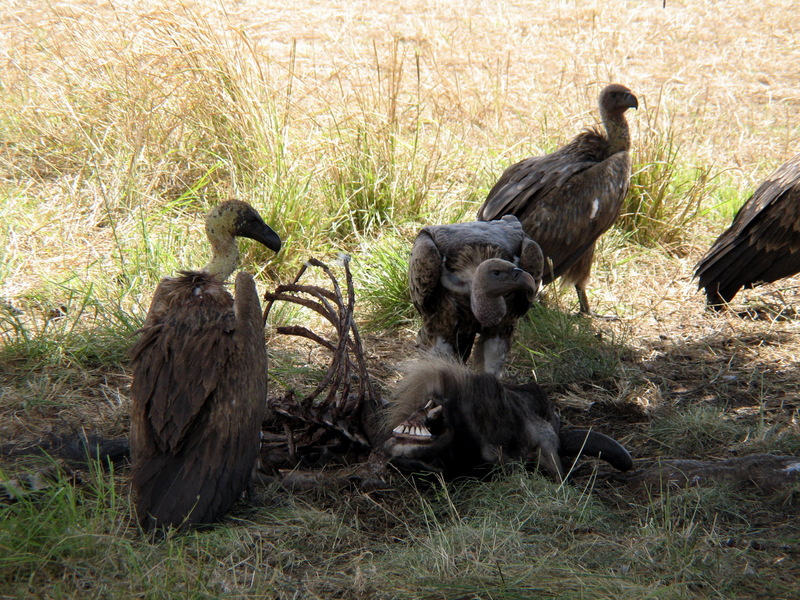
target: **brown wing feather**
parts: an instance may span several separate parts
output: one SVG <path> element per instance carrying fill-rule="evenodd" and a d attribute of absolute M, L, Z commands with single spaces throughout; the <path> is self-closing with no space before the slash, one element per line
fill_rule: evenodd
<path fill-rule="evenodd" d="M 530 205 L 545 197 L 571 177 L 597 163 L 592 161 L 578 160 L 570 160 L 571 152 L 556 152 L 549 155 L 528 158 L 508 167 L 491 189 L 477 215 L 478 219 L 484 221 L 498 219 L 504 215 L 512 214 L 521 218 L 529 209 Z"/>
<path fill-rule="evenodd" d="M 545 255 L 553 264 L 552 277 L 557 278 L 595 244 L 596 240 L 611 226 L 618 216 L 628 188 L 630 169 L 630 160 L 628 152 L 621 152 L 597 164 L 576 174 L 562 185 L 553 189 L 550 193 L 531 204 L 520 217 L 527 234 L 540 245 Z M 551 281 L 550 273 L 545 273 L 544 283 Z"/>
<path fill-rule="evenodd" d="M 222 517 L 240 496 L 249 479 L 258 453 L 260 428 L 266 404 L 267 382 L 267 357 L 262 328 L 260 305 L 251 275 L 240 273 L 236 281 L 236 300 L 218 283 L 210 282 L 196 294 L 197 286 L 175 284 L 173 279 L 163 282 L 156 294 L 141 338 L 132 351 L 134 372 L 132 422 L 132 438 L 134 466 L 132 481 L 137 494 L 137 510 L 141 523 L 148 529 L 158 526 L 209 523 Z M 175 301 L 184 303 L 179 310 L 169 310 Z M 188 365 L 202 370 L 187 372 Z"/>
<path fill-rule="evenodd" d="M 541 281 L 544 270 L 544 258 L 543 253 L 539 245 L 526 235 L 522 243 L 519 261 L 519 266 L 533 276 L 537 281 Z"/>
<path fill-rule="evenodd" d="M 527 234 L 540 245 L 544 254 L 552 263 L 552 269 L 545 269 L 544 283 L 548 283 L 562 274 L 586 252 L 591 249 L 598 238 L 611 226 L 618 216 L 629 185 L 630 171 L 630 154 L 625 150 L 606 157 L 607 139 L 594 130 L 587 130 L 578 136 L 568 145 L 549 155 L 530 158 L 509 167 L 491 190 L 478 213 L 478 219 L 492 219 L 504 214 L 514 214 L 519 218 Z"/>
<path fill-rule="evenodd" d="M 800 272 L 800 153 L 783 165 L 761 184 L 739 211 L 728 229 L 722 233 L 696 267 L 695 276 L 699 278 L 699 288 L 705 288 L 710 304 L 719 304 L 723 301 L 730 301 L 742 287 L 750 287 L 759 283 L 770 282 Z"/>
<path fill-rule="evenodd" d="M 442 256 L 429 233 L 423 229 L 418 235 L 413 245 L 409 262 L 409 282 L 411 298 L 414 305 L 419 312 L 429 312 L 435 309 L 438 302 L 438 297 L 441 293 Z"/>
<path fill-rule="evenodd" d="M 191 273 L 181 277 L 164 279 L 157 289 L 139 339 L 130 352 L 133 371 L 132 395 L 134 403 L 133 410 L 145 420 L 153 440 L 163 452 L 177 452 L 192 422 L 218 384 L 221 374 L 226 367 L 235 347 L 233 299 L 223 286 L 199 273 Z"/>

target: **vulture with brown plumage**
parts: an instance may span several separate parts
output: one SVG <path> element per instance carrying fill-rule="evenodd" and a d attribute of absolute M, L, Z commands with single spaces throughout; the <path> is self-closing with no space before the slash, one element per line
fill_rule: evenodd
<path fill-rule="evenodd" d="M 699 280 L 699 289 L 705 288 L 708 306 L 718 310 L 731 301 L 742 287 L 749 288 L 800 273 L 800 153 L 780 167 L 761 184 L 737 213 L 730 227 L 720 235 L 706 254 L 696 266 L 695 275 Z"/>
<path fill-rule="evenodd" d="M 180 276 L 164 278 L 157 288 L 139 339 L 131 350 L 132 382 L 131 430 L 132 484 L 139 522 L 146 531 L 171 527 L 191 527 L 215 522 L 227 513 L 248 485 L 260 446 L 260 429 L 266 407 L 267 389 L 267 357 L 260 304 L 253 276 L 241 271 L 236 278 L 236 298 L 225 287 L 238 262 L 237 235 L 253 239 L 278 253 L 282 241 L 249 204 L 235 200 L 219 204 L 207 214 L 205 229 L 212 248 L 212 260 L 201 270 L 180 272 Z"/>
<path fill-rule="evenodd" d="M 599 98 L 600 113 L 605 132 L 593 128 L 583 131 L 568 144 L 551 154 L 526 159 L 508 167 L 493 187 L 478 212 L 477 219 L 489 221 L 511 213 L 519 218 L 527 234 L 539 244 L 550 264 L 544 267 L 543 283 L 548 284 L 560 276 L 564 283 L 575 285 L 582 313 L 591 313 L 585 291 L 589 279 L 596 241 L 616 221 L 628 190 L 631 168 L 629 128 L 624 113 L 628 108 L 638 108 L 638 100 L 628 88 L 618 84 L 611 84 L 602 91 Z"/>
<path fill-rule="evenodd" d="M 469 358 L 475 338 L 479 335 L 475 353 L 475 365 L 478 370 L 498 374 L 502 369 L 518 318 L 525 314 L 539 291 L 544 258 L 539 246 L 525 234 L 519 221 L 512 215 L 499 220 L 423 227 L 413 244 L 409 265 L 409 281 L 412 301 L 422 318 L 423 324 L 417 340 L 424 348 L 432 348 L 465 361 Z"/>

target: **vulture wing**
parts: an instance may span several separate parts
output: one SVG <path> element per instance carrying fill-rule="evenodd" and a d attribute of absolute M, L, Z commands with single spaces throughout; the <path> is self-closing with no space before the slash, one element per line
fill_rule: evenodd
<path fill-rule="evenodd" d="M 178 277 L 163 280 L 157 289 L 139 339 L 131 351 L 133 374 L 132 394 L 134 418 L 142 418 L 154 442 L 162 452 L 177 454 L 195 418 L 214 393 L 233 356 L 236 346 L 234 334 L 236 325 L 232 297 L 220 284 L 213 282 L 203 273 L 191 272 Z"/>
<path fill-rule="evenodd" d="M 478 212 L 477 218 L 483 222 L 497 219 L 510 213 L 519 217 L 526 212 L 529 205 L 546 196 L 555 188 L 560 187 L 572 176 L 594 165 L 596 161 L 586 160 L 567 160 L 570 153 L 560 151 L 547 155 L 528 158 L 512 165 L 506 169 L 490 191 Z"/>
<path fill-rule="evenodd" d="M 722 233 L 696 267 L 695 275 L 699 278 L 699 286 L 706 289 L 709 301 L 713 304 L 731 300 L 741 287 L 772 281 L 800 272 L 800 153 L 782 166 L 760 185 L 739 211 L 730 227 Z"/>
<path fill-rule="evenodd" d="M 450 259 L 470 248 L 479 247 L 493 247 L 494 257 L 511 260 L 513 256 L 518 255 L 521 244 L 526 235 L 520 222 L 514 215 L 507 215 L 495 221 L 489 222 L 478 221 L 443 225 L 427 226 L 422 231 L 426 232 L 433 242 L 440 253 Z"/>
<path fill-rule="evenodd" d="M 541 249 L 537 243 L 527 236 L 526 236 L 522 243 L 522 247 L 519 259 L 519 266 L 533 276 L 536 281 L 541 282 L 544 269 L 544 257 Z"/>
<path fill-rule="evenodd" d="M 502 214 L 514 214 L 519 218 L 527 234 L 540 245 L 546 257 L 552 261 L 552 272 L 545 272 L 544 283 L 548 283 L 559 276 L 586 252 L 613 223 L 618 216 L 629 185 L 630 171 L 630 154 L 626 151 L 618 152 L 602 161 L 591 155 L 578 155 L 568 146 L 561 151 L 541 157 L 530 158 L 509 167 L 491 191 L 478 213 L 478 219 L 490 219 Z"/>
<path fill-rule="evenodd" d="M 443 267 L 443 258 L 429 232 L 422 229 L 413 243 L 409 264 L 409 282 L 411 298 L 416 309 L 422 314 L 429 313 L 436 310 L 439 301 L 438 296 L 441 292 L 441 279 Z"/>
<path fill-rule="evenodd" d="M 259 433 L 266 405 L 267 381 L 267 359 L 259 301 L 253 277 L 243 272 L 237 275 L 235 302 L 222 285 L 202 274 L 192 273 L 182 278 L 165 280 L 157 292 L 140 341 L 134 348 L 134 371 L 132 423 L 132 437 L 140 446 L 133 449 L 134 465 L 132 481 L 137 497 L 137 512 L 143 527 L 192 525 L 212 522 L 223 516 L 237 500 L 249 481 L 259 449 Z"/>

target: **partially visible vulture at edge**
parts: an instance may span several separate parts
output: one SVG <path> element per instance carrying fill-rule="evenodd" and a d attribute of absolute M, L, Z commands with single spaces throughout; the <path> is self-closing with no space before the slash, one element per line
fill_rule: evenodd
<path fill-rule="evenodd" d="M 192 527 L 213 522 L 224 516 L 247 488 L 260 447 L 260 429 L 266 407 L 267 389 L 267 357 L 260 304 L 253 276 L 241 271 L 236 278 L 236 299 L 226 288 L 226 282 L 238 265 L 237 235 L 251 238 L 278 253 L 282 241 L 251 206 L 244 202 L 233 200 L 215 205 L 206 218 L 205 229 L 212 248 L 212 259 L 202 270 L 181 271 L 179 276 L 164 278 L 157 288 L 139 338 L 130 353 L 133 374 L 131 420 L 132 485 L 139 523 L 147 531 L 169 527 Z"/>
<path fill-rule="evenodd" d="M 465 361 L 469 358 L 476 336 L 480 333 L 475 352 L 475 368 L 498 375 L 502 370 L 518 318 L 526 313 L 539 291 L 544 260 L 540 247 L 525 234 L 518 219 L 511 215 L 500 220 L 428 226 L 421 229 L 413 244 L 409 265 L 409 279 L 411 298 L 423 321 L 418 337 L 419 344 Z"/>
<path fill-rule="evenodd" d="M 720 235 L 706 254 L 696 266 L 695 275 L 699 280 L 699 289 L 705 288 L 708 306 L 718 310 L 731 301 L 742 287 L 749 288 L 800 273 L 800 154 L 797 154 L 779 168 L 762 183 L 738 211 L 730 227 Z"/>
<path fill-rule="evenodd" d="M 492 188 L 477 214 L 477 219 L 489 221 L 511 213 L 519 218 L 527 234 L 540 245 L 545 256 L 552 263 L 544 267 L 543 284 L 548 284 L 560 276 L 565 284 L 573 284 L 577 291 L 581 312 L 589 314 L 590 310 L 585 290 L 590 276 L 596 241 L 616 221 L 628 190 L 631 168 L 629 127 L 624 114 L 628 108 L 638 108 L 637 98 L 626 86 L 611 84 L 604 88 L 599 97 L 599 109 L 605 133 L 596 128 L 588 128 L 563 147 L 551 154 L 525 159 L 507 168 Z"/>

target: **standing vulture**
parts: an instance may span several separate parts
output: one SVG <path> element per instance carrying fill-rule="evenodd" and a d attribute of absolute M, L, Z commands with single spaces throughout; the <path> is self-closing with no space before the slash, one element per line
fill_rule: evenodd
<path fill-rule="evenodd" d="M 707 253 L 696 266 L 695 276 L 699 279 L 699 289 L 705 288 L 708 306 L 718 310 L 731 301 L 742 287 L 749 288 L 764 283 L 768 283 L 800 272 L 800 154 L 797 154 L 765 180 L 739 210 L 730 227 L 719 236 Z"/>
<path fill-rule="evenodd" d="M 261 423 L 266 405 L 267 381 L 267 357 L 260 304 L 253 276 L 240 271 L 236 278 L 236 299 L 226 288 L 226 282 L 238 264 L 237 235 L 252 238 L 278 253 L 282 240 L 249 204 L 232 200 L 213 207 L 206 219 L 205 229 L 212 248 L 212 259 L 202 270 L 181 271 L 179 276 L 163 278 L 156 290 L 140 337 L 130 352 L 133 375 L 131 417 L 132 484 L 139 523 L 147 531 L 169 527 L 189 527 L 210 523 L 224 516 L 247 487 L 259 451 Z"/>
<path fill-rule="evenodd" d="M 611 84 L 602 91 L 599 98 L 599 106 L 605 133 L 595 128 L 585 130 L 564 147 L 548 155 L 528 158 L 508 167 L 495 184 L 477 214 L 479 220 L 492 220 L 511 213 L 519 218 L 527 234 L 539 244 L 552 265 L 545 267 L 543 283 L 547 284 L 560 276 L 565 283 L 575 284 L 582 313 L 590 313 L 585 290 L 589 279 L 596 241 L 616 221 L 628 189 L 631 169 L 629 128 L 624 113 L 629 108 L 638 108 L 638 100 L 628 88 L 618 84 Z"/>
<path fill-rule="evenodd" d="M 543 264 L 543 255 L 538 245 L 526 235 L 516 216 L 507 216 L 499 220 L 423 227 L 413 244 L 409 265 L 410 296 L 424 323 L 417 338 L 420 345 L 466 361 L 469 357 L 476 335 L 480 334 L 475 353 L 476 369 L 496 374 L 501 372 L 518 318 L 526 313 L 539 291 Z"/>

